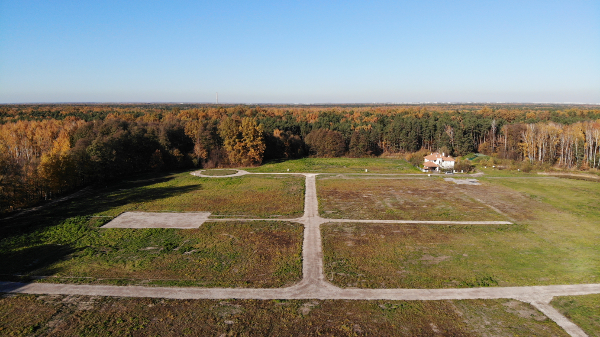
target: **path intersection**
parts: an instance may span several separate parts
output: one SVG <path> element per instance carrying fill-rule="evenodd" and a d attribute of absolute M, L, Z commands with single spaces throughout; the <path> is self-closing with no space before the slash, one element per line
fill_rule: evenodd
<path fill-rule="evenodd" d="M 325 277 L 323 265 L 323 256 L 320 227 L 324 223 L 340 222 L 347 223 L 424 224 L 469 225 L 513 224 L 506 221 L 433 221 L 330 219 L 320 217 L 318 210 L 318 203 L 316 187 L 316 177 L 319 173 L 254 173 L 238 170 L 236 174 L 223 176 L 213 176 L 203 175 L 201 170 L 190 174 L 204 178 L 222 178 L 249 175 L 303 175 L 306 179 L 304 213 L 302 217 L 285 221 L 300 223 L 304 225 L 304 235 L 302 251 L 303 277 L 301 281 L 293 286 L 282 288 L 216 288 L 89 285 L 34 283 L 0 282 L 0 292 L 12 293 L 132 297 L 141 297 L 179 299 L 287 299 L 402 300 L 449 300 L 510 298 L 529 303 L 554 321 L 572 336 L 587 336 L 580 328 L 561 314 L 549 304 L 553 297 L 594 294 L 600 293 L 600 284 L 589 284 L 507 287 L 424 289 L 372 289 L 340 288 L 328 282 Z M 166 213 L 159 213 L 151 227 L 161 226 L 165 228 L 196 228 L 206 221 L 214 222 L 235 221 L 261 221 L 273 219 L 208 219 L 208 213 L 199 212 L 194 214 L 179 213 L 186 225 L 177 226 L 175 222 L 164 218 Z M 135 223 L 135 212 L 126 212 L 102 227 L 113 228 L 140 228 L 140 224 Z"/>

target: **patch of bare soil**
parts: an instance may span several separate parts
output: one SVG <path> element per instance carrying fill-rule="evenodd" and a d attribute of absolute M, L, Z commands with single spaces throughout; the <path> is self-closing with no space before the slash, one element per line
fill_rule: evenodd
<path fill-rule="evenodd" d="M 519 301 L 513 300 L 508 301 L 502 304 L 507 307 L 507 311 L 517 315 L 522 318 L 531 319 L 538 321 L 544 321 L 548 319 L 547 317 L 537 310 L 531 306 Z"/>

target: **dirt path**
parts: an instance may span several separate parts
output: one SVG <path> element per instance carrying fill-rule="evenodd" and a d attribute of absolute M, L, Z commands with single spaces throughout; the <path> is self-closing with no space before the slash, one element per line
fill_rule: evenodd
<path fill-rule="evenodd" d="M 144 297 L 178 299 L 225 299 L 230 298 L 249 299 L 330 299 L 375 300 L 379 299 L 394 300 L 434 300 L 457 299 L 487 299 L 510 298 L 530 303 L 564 329 L 572 336 L 587 336 L 582 330 L 562 315 L 549 304 L 553 297 L 560 296 L 595 294 L 600 293 L 600 284 L 556 285 L 547 286 L 503 287 L 444 289 L 342 289 L 326 281 L 323 270 L 323 255 L 320 229 L 320 225 L 329 222 L 379 223 L 402 224 L 512 224 L 505 221 L 431 221 L 329 219 L 319 217 L 316 187 L 316 174 L 302 173 L 306 178 L 304 215 L 300 218 L 285 220 L 304 224 L 303 259 L 303 279 L 297 284 L 286 288 L 264 289 L 240 288 L 149 287 L 139 286 L 84 285 L 68 284 L 0 282 L 0 292 L 12 293 L 137 297 Z M 254 221 L 267 219 L 211 219 L 208 221 Z M 227 177 L 255 174 L 240 170 L 237 174 Z M 194 175 L 209 178 L 218 178 L 224 176 L 207 176 L 194 172 Z M 300 173 L 279 173 L 297 175 Z"/>

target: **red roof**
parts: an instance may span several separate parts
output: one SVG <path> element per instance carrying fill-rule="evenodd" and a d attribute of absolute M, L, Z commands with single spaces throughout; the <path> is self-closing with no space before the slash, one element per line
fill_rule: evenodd
<path fill-rule="evenodd" d="M 426 159 L 432 161 L 434 161 L 440 158 L 444 161 L 456 161 L 451 157 L 447 157 L 443 156 L 439 153 L 436 152 L 424 157 Z"/>
<path fill-rule="evenodd" d="M 424 165 L 426 167 L 439 167 L 438 165 L 433 162 L 425 162 Z"/>
<path fill-rule="evenodd" d="M 437 159 L 442 157 L 442 156 L 438 154 L 440 153 L 434 153 L 436 154 L 431 154 L 427 156 L 423 157 L 426 159 L 431 161 L 435 161 Z"/>

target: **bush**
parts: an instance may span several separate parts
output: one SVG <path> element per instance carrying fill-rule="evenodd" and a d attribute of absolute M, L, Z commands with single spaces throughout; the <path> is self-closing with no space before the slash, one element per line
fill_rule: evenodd
<path fill-rule="evenodd" d="M 406 160 L 411 164 L 416 167 L 422 167 L 424 162 L 424 157 L 428 155 L 431 151 L 430 151 L 426 149 L 422 149 L 418 151 L 413 153 L 408 153 L 406 156 Z"/>
<path fill-rule="evenodd" d="M 463 172 L 467 173 L 472 171 L 475 167 L 469 160 L 460 160 L 456 162 L 455 163 L 454 170 Z"/>

